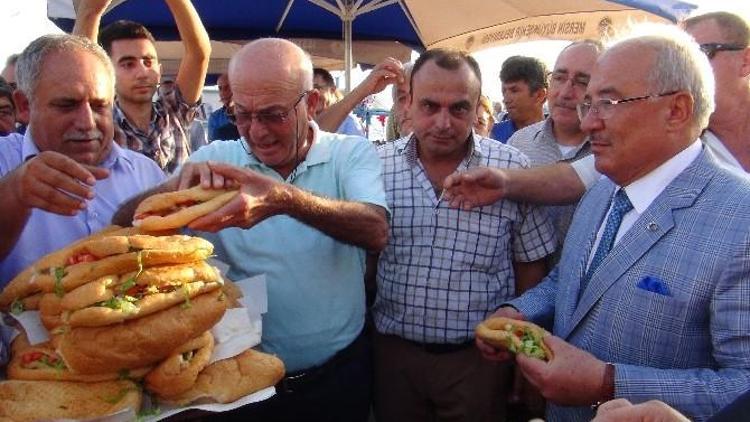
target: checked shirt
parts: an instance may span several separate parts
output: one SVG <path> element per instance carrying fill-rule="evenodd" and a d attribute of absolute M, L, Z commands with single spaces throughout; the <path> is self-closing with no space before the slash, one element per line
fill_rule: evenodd
<path fill-rule="evenodd" d="M 413 341 L 428 343 L 462 343 L 472 339 L 475 326 L 498 308 L 501 303 L 513 297 L 515 289 L 512 261 L 528 262 L 538 260 L 552 253 L 555 248 L 554 230 L 544 212 L 538 207 L 504 200 L 468 211 L 451 208 L 439 198 L 417 156 L 417 140 L 412 136 L 382 146 L 379 150 L 383 163 L 386 194 L 391 213 L 389 241 L 379 258 L 377 280 L 378 294 L 373 308 L 375 324 L 380 333 L 391 334 Z M 526 158 L 515 149 L 486 138 L 472 135 L 472 149 L 457 169 L 461 170 L 483 166 L 502 168 L 529 167 Z"/>

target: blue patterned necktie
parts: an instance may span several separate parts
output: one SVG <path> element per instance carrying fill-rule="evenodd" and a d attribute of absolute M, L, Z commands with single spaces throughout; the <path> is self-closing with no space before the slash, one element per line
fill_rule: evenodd
<path fill-rule="evenodd" d="M 600 241 L 585 276 L 581 281 L 579 292 L 579 298 L 586 288 L 591 277 L 594 272 L 606 256 L 610 251 L 613 245 L 624 215 L 634 208 L 626 193 L 623 189 L 619 189 L 614 198 L 611 210 L 605 224 Z"/>

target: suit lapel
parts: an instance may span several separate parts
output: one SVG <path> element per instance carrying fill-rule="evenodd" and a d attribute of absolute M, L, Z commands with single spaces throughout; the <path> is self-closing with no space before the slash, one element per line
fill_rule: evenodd
<path fill-rule="evenodd" d="M 595 186 L 591 190 L 583 200 L 576 212 L 576 216 L 570 228 L 565 241 L 565 245 L 581 245 L 569 250 L 564 249 L 561 259 L 561 263 L 568 262 L 567 252 L 574 254 L 570 259 L 571 265 L 561 269 L 565 272 L 559 276 L 565 281 L 558 284 L 562 298 L 557 303 L 564 318 L 556 323 L 571 321 L 578 301 L 578 292 L 580 288 L 580 283 L 585 274 L 588 262 L 596 236 L 597 230 L 591 230 L 592 225 L 598 229 L 604 218 L 609 207 L 615 186 L 609 179 L 604 179 Z M 565 332 L 568 324 L 562 323 L 555 331 Z"/>
<path fill-rule="evenodd" d="M 583 319 L 609 288 L 619 279 L 661 239 L 675 226 L 674 211 L 683 208 L 691 206 L 709 181 L 713 173 L 707 165 L 711 160 L 703 152 L 688 168 L 675 178 L 644 212 L 604 259 L 592 276 L 587 288 L 574 308 L 570 321 L 561 337 L 566 338 Z M 594 226 L 592 229 L 594 237 L 600 226 Z"/>

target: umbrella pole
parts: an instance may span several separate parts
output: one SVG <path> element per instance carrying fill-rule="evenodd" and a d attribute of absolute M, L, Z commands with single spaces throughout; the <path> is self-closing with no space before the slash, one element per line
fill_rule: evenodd
<path fill-rule="evenodd" d="M 353 59 L 352 52 L 352 16 L 345 16 L 343 20 L 344 44 L 345 55 L 344 59 L 345 65 L 345 87 L 346 93 L 349 93 L 351 89 L 351 71 Z"/>

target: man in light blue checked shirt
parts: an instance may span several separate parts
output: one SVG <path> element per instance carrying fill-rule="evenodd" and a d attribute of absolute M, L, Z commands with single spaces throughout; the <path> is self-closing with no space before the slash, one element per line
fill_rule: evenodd
<path fill-rule="evenodd" d="M 443 179 L 453 172 L 480 166 L 511 168 L 529 167 L 526 158 L 515 149 L 472 133 L 480 93 L 481 75 L 474 58 L 455 51 L 437 49 L 423 54 L 415 64 L 411 78 L 410 112 L 415 134 L 381 147 L 387 200 L 392 212 L 389 241 L 378 262 L 377 295 L 373 309 L 375 325 L 376 413 L 379 420 L 428 420 L 449 415 L 461 420 L 504 420 L 504 386 L 509 367 L 483 362 L 473 343 L 475 326 L 496 310 L 502 302 L 510 299 L 536 284 L 546 273 L 545 257 L 555 249 L 554 231 L 546 215 L 537 207 L 506 201 L 468 211 L 449 208 L 441 197 Z"/>

